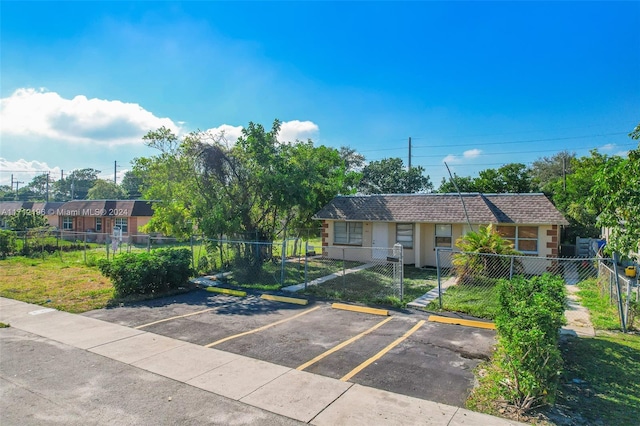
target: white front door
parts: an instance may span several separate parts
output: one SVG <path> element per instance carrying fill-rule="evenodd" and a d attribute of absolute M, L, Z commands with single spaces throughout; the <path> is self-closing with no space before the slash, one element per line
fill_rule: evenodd
<path fill-rule="evenodd" d="M 372 248 L 373 246 L 372 257 L 375 259 L 386 259 L 388 252 L 388 223 L 374 222 L 372 232 Z"/>

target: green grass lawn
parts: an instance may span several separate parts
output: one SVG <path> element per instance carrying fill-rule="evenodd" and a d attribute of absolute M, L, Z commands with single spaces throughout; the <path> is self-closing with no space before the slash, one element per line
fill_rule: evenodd
<path fill-rule="evenodd" d="M 442 309 L 440 309 L 438 299 L 433 301 L 427 306 L 427 310 L 457 312 L 466 314 L 480 318 L 491 319 L 495 319 L 498 309 L 498 300 L 497 287 L 494 285 L 483 286 L 469 285 L 461 285 L 457 284 L 448 288 L 444 293 L 442 297 Z"/>
<path fill-rule="evenodd" d="M 600 332 L 596 338 L 571 338 L 561 345 L 564 362 L 564 368 L 558 393 L 555 410 L 550 410 L 550 416 L 561 414 L 575 418 L 577 413 L 583 420 L 585 425 L 599 424 L 606 425 L 633 426 L 638 425 L 640 412 L 640 335 L 636 334 L 610 333 Z"/>
<path fill-rule="evenodd" d="M 389 270 L 383 273 L 375 268 L 367 269 L 335 278 L 318 285 L 308 287 L 304 293 L 316 297 L 343 301 L 358 302 L 366 304 L 379 304 L 397 307 L 405 307 L 408 302 L 412 301 L 426 293 L 437 285 L 435 270 L 422 269 L 409 266 L 404 266 L 404 296 L 401 301 L 398 290 L 394 288 Z"/>
<path fill-rule="evenodd" d="M 96 267 L 89 267 L 84 264 L 84 257 L 83 252 L 77 253 L 66 253 L 62 262 L 57 255 L 46 256 L 44 260 L 39 258 L 13 257 L 0 261 L 0 296 L 70 312 L 77 313 L 104 307 L 113 297 L 113 287 L 109 279 L 103 276 Z"/>

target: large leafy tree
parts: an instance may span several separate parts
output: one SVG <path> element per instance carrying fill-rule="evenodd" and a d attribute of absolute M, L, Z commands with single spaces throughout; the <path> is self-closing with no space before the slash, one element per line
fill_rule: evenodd
<path fill-rule="evenodd" d="M 116 200 L 123 199 L 125 194 L 121 187 L 114 182 L 101 179 L 98 179 L 94 184 L 89 190 L 87 196 L 87 200 Z"/>
<path fill-rule="evenodd" d="M 230 147 L 222 141 L 200 132 L 192 133 L 181 140 L 165 128 L 147 134 L 144 139 L 147 144 L 161 151 L 156 157 L 135 159 L 134 170 L 143 180 L 145 198 L 161 200 L 155 207 L 154 217 L 149 225 L 149 229 L 177 236 L 188 235 L 194 225 L 208 236 L 216 239 L 223 235 L 246 239 L 271 241 L 275 236 L 309 221 L 312 215 L 344 187 L 344 164 L 337 150 L 321 146 L 316 148 L 311 141 L 290 144 L 278 142 L 280 123 L 277 119 L 268 132 L 261 124 L 249 123 L 236 143 Z"/>
<path fill-rule="evenodd" d="M 402 159 L 398 158 L 389 158 L 371 162 L 364 167 L 362 171 L 362 178 L 358 187 L 359 192 L 365 194 L 389 194 L 429 192 L 433 189 L 433 185 L 430 181 L 430 177 L 424 174 L 424 168 L 420 166 L 412 168 L 408 170 L 404 167 Z"/>
<path fill-rule="evenodd" d="M 24 231 L 28 229 L 40 227 L 47 225 L 47 221 L 45 217 L 41 214 L 30 210 L 25 209 L 21 209 L 17 211 L 16 210 L 15 214 L 9 217 L 8 222 L 9 225 L 13 230 Z"/>
<path fill-rule="evenodd" d="M 138 199 L 142 197 L 143 187 L 144 181 L 142 177 L 134 170 L 130 170 L 125 173 L 120 186 L 124 193 L 126 198 L 131 199 Z"/>
<path fill-rule="evenodd" d="M 27 187 L 31 194 L 31 200 L 36 201 L 43 201 L 48 198 L 49 184 L 48 186 L 49 175 L 47 174 L 36 175 L 28 184 Z"/>
<path fill-rule="evenodd" d="M 633 150 L 629 151 L 627 158 L 615 157 L 608 159 L 594 176 L 594 183 L 591 187 L 590 196 L 588 200 L 590 207 L 598 212 L 597 225 L 611 229 L 607 249 L 611 252 L 617 252 L 624 256 L 634 252 L 636 257 L 639 250 L 640 236 L 640 142 L 638 148 Z M 640 140 L 640 123 L 629 136 L 635 140 Z"/>
<path fill-rule="evenodd" d="M 577 236 L 584 237 L 599 237 L 600 229 L 595 222 L 599 213 L 595 205 L 588 203 L 589 194 L 592 188 L 596 183 L 596 175 L 606 164 L 618 161 L 619 157 L 611 157 L 600 153 L 596 150 L 591 150 L 590 155 L 571 159 L 570 165 L 571 173 L 566 174 L 565 179 L 558 179 L 546 185 L 546 189 L 552 196 L 552 200 L 555 205 L 564 215 L 570 224 L 564 239 L 574 241 Z"/>
<path fill-rule="evenodd" d="M 65 178 L 60 179 L 54 182 L 54 196 L 56 201 L 65 201 L 73 199 L 86 199 L 88 194 L 89 189 L 93 186 L 98 179 L 98 175 L 102 172 L 91 168 L 86 168 L 84 169 L 74 170 Z"/>
<path fill-rule="evenodd" d="M 564 150 L 549 157 L 542 157 L 533 162 L 531 169 L 532 180 L 547 194 L 551 191 L 549 186 L 563 179 L 567 175 L 572 173 L 572 166 L 576 157 L 575 153 Z"/>
<path fill-rule="evenodd" d="M 437 192 L 447 193 L 456 191 L 456 184 L 460 192 L 504 193 L 529 193 L 537 190 L 537 186 L 534 184 L 530 170 L 523 163 L 509 163 L 497 169 L 486 169 L 479 172 L 479 176 L 475 178 L 454 176 L 455 186 L 452 181 L 443 179 Z"/>

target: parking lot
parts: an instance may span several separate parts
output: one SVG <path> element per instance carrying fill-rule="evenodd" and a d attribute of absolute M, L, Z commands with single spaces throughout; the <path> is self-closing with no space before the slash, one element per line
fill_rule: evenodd
<path fill-rule="evenodd" d="M 314 302 L 304 306 L 261 299 L 255 295 L 236 297 L 197 290 L 183 295 L 136 304 L 87 312 L 83 315 L 202 345 L 325 376 L 415 397 L 458 406 L 462 406 L 474 382 L 473 369 L 483 360 L 490 356 L 495 340 L 495 332 L 491 330 L 430 322 L 426 313 L 406 311 L 400 312 L 390 311 L 390 317 L 331 308 L 331 303 Z"/>

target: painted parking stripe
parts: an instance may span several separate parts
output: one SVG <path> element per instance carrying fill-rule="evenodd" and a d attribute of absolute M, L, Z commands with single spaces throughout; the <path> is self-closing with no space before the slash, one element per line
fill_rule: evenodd
<path fill-rule="evenodd" d="M 205 291 L 235 296 L 240 297 L 244 297 L 247 295 L 246 291 L 236 290 L 224 288 L 214 287 L 207 287 Z"/>
<path fill-rule="evenodd" d="M 431 315 L 428 319 L 429 321 L 450 324 L 481 328 L 495 330 L 496 328 L 495 324 L 491 322 L 473 320 L 469 320 L 457 318 L 446 317 Z"/>
<path fill-rule="evenodd" d="M 292 316 L 261 327 L 221 339 L 204 346 L 209 348 L 233 339 L 265 330 L 269 328 L 283 323 L 294 319 L 307 314 L 321 308 L 321 306 L 317 306 Z"/>
<path fill-rule="evenodd" d="M 333 303 L 331 308 L 345 310 L 356 312 L 372 314 L 377 315 L 388 316 L 389 314 L 388 310 L 360 306 L 340 303 Z"/>
<path fill-rule="evenodd" d="M 210 308 L 208 309 L 191 313 L 167 318 L 149 323 L 141 325 L 134 327 L 134 329 L 139 329 L 153 325 L 169 321 L 176 319 L 183 318 L 208 312 L 209 312 L 214 310 L 218 308 Z"/>
<path fill-rule="evenodd" d="M 362 363 L 344 376 L 339 380 L 343 381 L 347 381 L 372 363 L 379 359 L 392 349 L 410 336 L 422 326 L 426 321 L 422 320 L 409 330 L 402 336 L 390 344 L 375 355 Z"/>
<path fill-rule="evenodd" d="M 359 339 L 377 329 L 386 323 L 390 321 L 393 317 L 388 317 L 372 327 L 367 330 L 343 342 L 328 350 L 309 361 L 297 367 L 297 370 L 301 371 L 305 369 L 311 365 L 319 361 L 329 355 L 343 348 Z"/>
<path fill-rule="evenodd" d="M 261 298 L 266 300 L 277 301 L 287 303 L 297 304 L 302 305 L 307 305 L 309 300 L 305 299 L 288 297 L 275 295 L 265 294 L 261 294 Z"/>

